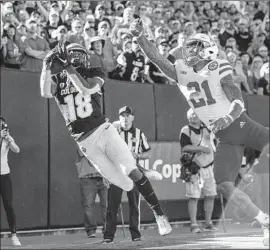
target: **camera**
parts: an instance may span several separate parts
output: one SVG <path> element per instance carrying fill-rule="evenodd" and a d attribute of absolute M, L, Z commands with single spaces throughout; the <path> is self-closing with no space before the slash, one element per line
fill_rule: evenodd
<path fill-rule="evenodd" d="M 2 121 L 1 128 L 1 130 L 5 130 L 4 129 L 8 130 L 8 126 L 6 122 L 5 123 L 5 119 L 1 116 L 0 117 L 0 121 Z"/>
<path fill-rule="evenodd" d="M 4 122 L 3 121 L 1 128 L 1 130 L 5 130 L 4 129 L 8 130 L 8 125 Z"/>

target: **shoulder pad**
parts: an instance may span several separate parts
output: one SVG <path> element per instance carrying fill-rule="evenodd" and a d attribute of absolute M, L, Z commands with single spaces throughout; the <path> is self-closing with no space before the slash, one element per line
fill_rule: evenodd
<path fill-rule="evenodd" d="M 220 79 L 227 75 L 232 74 L 233 72 L 232 66 L 231 65 L 228 61 L 224 59 L 217 60 L 219 61 L 219 71 Z"/>

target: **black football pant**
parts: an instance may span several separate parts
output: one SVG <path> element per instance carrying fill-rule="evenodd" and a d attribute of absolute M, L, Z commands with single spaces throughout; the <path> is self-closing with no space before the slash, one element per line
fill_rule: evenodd
<path fill-rule="evenodd" d="M 117 216 L 119 207 L 121 203 L 123 190 L 115 185 L 111 184 L 109 189 L 108 192 L 108 204 L 106 218 L 105 228 L 104 239 L 114 239 L 115 234 L 117 226 Z M 140 220 L 139 199 L 139 193 L 135 186 L 131 191 L 127 192 L 128 201 L 129 203 L 129 228 L 132 239 L 140 238 L 141 236 L 139 229 Z"/>
<path fill-rule="evenodd" d="M 10 176 L 10 174 L 6 174 L 4 175 L 0 175 L 0 194 L 2 198 L 4 208 L 6 212 L 9 226 L 11 233 L 16 233 L 16 219 L 15 214 L 12 203 L 13 196 L 12 183 Z"/>

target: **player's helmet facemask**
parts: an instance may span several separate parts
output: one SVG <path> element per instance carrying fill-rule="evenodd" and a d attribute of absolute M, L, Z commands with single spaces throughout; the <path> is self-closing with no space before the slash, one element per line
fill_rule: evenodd
<path fill-rule="evenodd" d="M 203 52 L 205 45 L 202 41 L 198 40 L 189 40 L 184 44 L 183 49 L 183 54 L 184 60 L 186 65 L 191 67 L 197 64 L 200 61 L 204 59 L 200 56 L 200 52 Z"/>
<path fill-rule="evenodd" d="M 89 67 L 89 56 L 86 50 L 82 47 L 79 45 L 71 44 L 67 46 L 67 49 L 70 57 L 70 61 L 73 67 L 78 68 L 85 68 Z"/>
<path fill-rule="evenodd" d="M 218 55 L 218 48 L 213 38 L 212 37 L 205 34 L 200 33 L 196 33 L 192 38 L 188 39 L 184 42 L 183 49 L 183 54 L 184 60 L 187 66 L 192 66 L 196 65 L 199 61 L 204 60 L 208 61 L 215 60 L 217 59 Z"/>

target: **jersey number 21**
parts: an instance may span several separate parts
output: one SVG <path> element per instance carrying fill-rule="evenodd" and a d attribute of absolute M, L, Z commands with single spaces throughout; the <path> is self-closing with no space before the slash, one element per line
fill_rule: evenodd
<path fill-rule="evenodd" d="M 207 105 L 211 105 L 216 103 L 216 101 L 212 96 L 207 80 L 203 81 L 200 89 L 200 86 L 198 82 L 190 82 L 187 84 L 187 88 L 190 89 L 194 88 L 196 91 L 197 92 L 204 92 L 206 97 L 206 101 L 204 98 L 200 98 L 195 100 L 195 98 L 190 98 L 191 103 L 193 104 L 194 108 L 199 108 Z"/>

